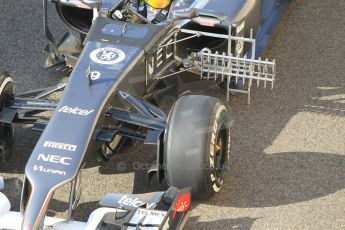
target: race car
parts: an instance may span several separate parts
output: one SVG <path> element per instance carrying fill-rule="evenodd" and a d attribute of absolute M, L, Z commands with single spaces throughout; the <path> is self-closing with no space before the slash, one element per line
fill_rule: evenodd
<path fill-rule="evenodd" d="M 153 18 L 139 11 L 143 1 L 123 0 L 52 0 L 62 19 L 71 27 L 71 31 L 64 36 L 61 42 L 56 43 L 48 27 L 47 0 L 44 0 L 44 27 L 49 43 L 45 50 L 48 55 L 45 67 L 56 67 L 71 71 L 68 82 L 53 87 L 15 94 L 13 88 L 13 80 L 6 71 L 0 75 L 0 145 L 2 162 L 8 160 L 13 150 L 13 122 L 32 126 L 33 130 L 42 133 L 27 163 L 21 198 L 21 212 L 17 216 L 21 229 L 43 229 L 45 221 L 47 208 L 55 191 L 67 183 L 71 183 L 69 222 L 73 219 L 73 211 L 79 200 L 81 170 L 90 158 L 107 161 L 119 152 L 128 139 L 142 140 L 146 144 L 156 146 L 156 158 L 148 171 L 148 180 L 156 179 L 178 189 L 191 187 L 191 196 L 196 199 L 208 198 L 221 190 L 226 174 L 227 163 L 230 156 L 230 124 L 226 105 L 219 99 L 202 92 L 195 93 L 191 90 L 185 90 L 186 86 L 198 82 L 213 83 L 224 89 L 227 102 L 231 94 L 246 93 L 250 104 L 250 92 L 252 84 L 273 85 L 275 78 L 275 61 L 259 58 L 279 20 L 289 5 L 290 0 L 234 0 L 230 2 L 222 0 L 172 0 L 162 9 L 155 9 Z M 63 90 L 63 96 L 58 101 L 47 98 L 52 93 Z M 154 7 L 146 0 L 146 7 Z M 7 207 L 3 214 L 9 213 Z M 46 112 L 52 112 L 49 117 Z"/>

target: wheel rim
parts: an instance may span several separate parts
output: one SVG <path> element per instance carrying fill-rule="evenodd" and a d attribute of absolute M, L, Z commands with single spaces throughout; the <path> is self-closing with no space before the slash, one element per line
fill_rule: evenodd
<path fill-rule="evenodd" d="M 214 174 L 216 179 L 216 183 L 219 188 L 222 185 L 225 173 L 226 168 L 227 156 L 228 155 L 227 150 L 228 146 L 227 148 L 228 139 L 227 141 L 228 136 L 227 131 L 224 124 L 221 124 L 217 137 L 216 142 L 215 148 L 214 163 Z"/>

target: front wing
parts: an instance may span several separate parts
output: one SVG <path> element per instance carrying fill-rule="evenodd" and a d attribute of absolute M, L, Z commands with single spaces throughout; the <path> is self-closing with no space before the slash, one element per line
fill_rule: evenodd
<path fill-rule="evenodd" d="M 130 230 L 139 229 L 148 230 L 181 229 L 183 228 L 189 216 L 190 200 L 190 188 L 179 190 L 175 188 L 170 188 L 165 192 L 157 192 L 142 194 L 114 194 L 110 193 L 103 198 L 100 202 L 100 207 L 93 211 L 89 217 L 87 222 L 83 222 L 45 216 L 43 226 L 39 229 L 70 230 L 96 230 L 109 229 Z M 10 211 L 11 207 L 9 200 L 4 194 L 0 192 L 0 229 L 4 229 L 19 230 L 29 226 L 23 226 L 23 215 L 19 212 Z"/>

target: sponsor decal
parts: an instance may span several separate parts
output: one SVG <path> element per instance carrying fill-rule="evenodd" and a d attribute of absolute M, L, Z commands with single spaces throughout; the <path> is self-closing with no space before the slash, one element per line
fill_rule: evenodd
<path fill-rule="evenodd" d="M 68 157 L 62 157 L 58 155 L 54 155 L 50 154 L 46 155 L 47 154 L 39 154 L 37 160 L 38 161 L 43 161 L 53 163 L 61 164 L 66 165 L 70 165 L 70 163 L 72 160 L 72 158 Z"/>
<path fill-rule="evenodd" d="M 173 8 L 173 13 L 179 14 L 180 13 L 188 13 L 192 11 L 194 9 L 188 8 L 175 8 L 174 10 Z"/>
<path fill-rule="evenodd" d="M 83 3 L 79 0 L 76 1 L 76 5 L 78 8 L 89 9 L 93 9 L 91 7 Z"/>
<path fill-rule="evenodd" d="M 45 141 L 43 145 L 43 147 L 57 149 L 69 151 L 73 151 L 72 152 L 76 151 L 77 147 L 76 145 L 62 143 L 49 141 Z"/>
<path fill-rule="evenodd" d="M 150 225 L 153 226 L 157 225 L 160 226 L 165 218 L 167 213 L 166 211 L 154 210 L 148 210 L 140 208 L 138 208 L 133 216 L 129 222 L 131 224 L 139 226 L 146 226 Z M 153 228 L 149 228 L 152 229 L 159 229 L 155 227 Z M 164 230 L 168 228 L 163 228 Z"/>
<path fill-rule="evenodd" d="M 142 206 L 146 204 L 146 208 L 149 209 L 155 205 L 156 204 L 155 202 L 151 203 L 152 204 L 146 203 L 141 201 L 137 198 L 134 199 L 127 197 L 127 195 L 123 196 L 118 202 L 120 204 L 121 204 L 134 207 L 137 208 Z"/>
<path fill-rule="evenodd" d="M 147 60 L 147 75 L 150 79 L 151 78 L 161 70 L 164 65 L 163 64 L 163 63 L 167 63 L 172 60 L 173 60 L 173 55 L 174 39 L 173 37 L 169 37 L 168 39 L 159 46 L 159 48 L 152 53 Z"/>
<path fill-rule="evenodd" d="M 90 74 L 90 79 L 93 80 L 98 80 L 100 78 L 101 74 L 99 71 L 92 71 Z"/>
<path fill-rule="evenodd" d="M 175 3 L 175 7 L 181 7 L 186 5 L 187 3 L 183 0 L 177 0 Z"/>
<path fill-rule="evenodd" d="M 95 50 L 91 52 L 90 57 L 93 62 L 100 64 L 111 65 L 116 64 L 123 61 L 125 58 L 126 57 L 125 54 L 122 50 L 116 48 L 106 47 L 104 48 L 100 48 Z"/>
<path fill-rule="evenodd" d="M 39 171 L 39 172 L 52 174 L 65 176 L 66 174 L 66 172 L 64 171 L 58 170 L 47 168 L 41 165 L 40 166 L 38 165 L 34 165 L 34 171 Z"/>
<path fill-rule="evenodd" d="M 216 136 L 218 128 L 218 125 L 216 121 L 213 126 L 213 127 L 211 135 L 210 152 L 210 166 L 211 168 L 215 168 L 214 158 L 215 150 L 216 140 Z"/>
<path fill-rule="evenodd" d="M 219 128 L 219 119 L 222 112 L 225 108 L 224 106 L 220 106 L 216 112 L 215 117 L 217 118 L 212 126 L 211 135 L 211 142 L 209 147 L 210 149 L 210 168 L 212 169 L 210 174 L 210 178 L 213 185 L 213 188 L 214 192 L 219 192 L 223 183 L 223 180 L 219 181 L 217 181 L 217 177 L 216 179 L 214 168 L 215 170 L 215 161 L 214 163 L 215 158 L 216 140 L 217 132 Z M 229 147 L 230 146 L 229 137 L 228 140 L 227 146 Z M 228 148 L 227 153 L 229 157 L 229 153 L 230 149 Z"/>
<path fill-rule="evenodd" d="M 202 17 L 198 17 L 192 20 L 200 24 L 201 25 L 211 27 L 215 27 L 216 24 L 220 24 L 220 20 L 214 18 Z"/>
<path fill-rule="evenodd" d="M 64 4 L 75 7 L 85 9 L 91 9 L 93 8 L 89 6 L 84 3 L 80 0 L 72 0 L 74 1 L 68 0 L 60 0 L 62 4 Z"/>
<path fill-rule="evenodd" d="M 179 196 L 176 200 L 174 209 L 173 218 L 174 219 L 176 215 L 177 212 L 182 213 L 183 213 L 189 210 L 191 202 L 191 195 L 189 194 L 186 194 Z"/>
<path fill-rule="evenodd" d="M 155 217 L 160 218 L 164 218 L 166 216 L 166 212 L 153 210 L 139 209 L 138 208 L 137 213 L 138 215 L 147 216 Z"/>
<path fill-rule="evenodd" d="M 96 110 L 89 110 L 81 109 L 78 107 L 74 107 L 64 106 L 57 111 L 59 112 L 71 114 L 83 116 L 86 116 L 90 114 Z"/>

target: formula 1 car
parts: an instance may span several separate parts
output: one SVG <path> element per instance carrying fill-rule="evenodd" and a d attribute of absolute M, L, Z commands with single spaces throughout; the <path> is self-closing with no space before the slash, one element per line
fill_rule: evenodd
<path fill-rule="evenodd" d="M 67 83 L 48 88 L 35 90 L 19 94 L 14 94 L 12 78 L 5 72 L 0 76 L 0 145 L 2 162 L 7 161 L 12 152 L 13 142 L 12 123 L 30 124 L 34 130 L 42 133 L 26 165 L 21 200 L 21 229 L 38 229 L 43 228 L 48 205 L 55 191 L 64 184 L 71 183 L 69 221 L 79 197 L 81 171 L 89 157 L 100 157 L 106 161 L 120 151 L 126 139 L 138 139 L 156 147 L 157 157 L 148 171 L 148 179 L 157 178 L 159 182 L 166 181 L 169 186 L 178 188 L 191 187 L 192 198 L 205 199 L 221 190 L 230 153 L 230 128 L 226 106 L 217 98 L 199 94 L 190 95 L 179 91 L 180 82 L 212 81 L 225 89 L 227 101 L 231 93 L 246 93 L 250 104 L 250 91 L 252 84 L 273 85 L 275 78 L 275 61 L 264 60 L 258 57 L 265 48 L 275 26 L 289 5 L 290 0 L 234 0 L 230 2 L 221 0 L 176 0 L 159 15 L 159 20 L 150 21 L 133 7 L 133 0 L 54 0 L 58 13 L 72 30 L 64 36 L 61 42 L 56 43 L 48 27 L 47 0 L 44 0 L 44 29 L 49 42 L 45 50 L 48 55 L 46 67 L 65 67 L 72 70 Z M 63 91 L 63 96 L 58 102 L 47 97 L 56 91 Z M 172 106 L 167 105 L 166 96 L 176 98 Z M 49 118 L 40 114 L 48 111 L 55 111 Z"/>

